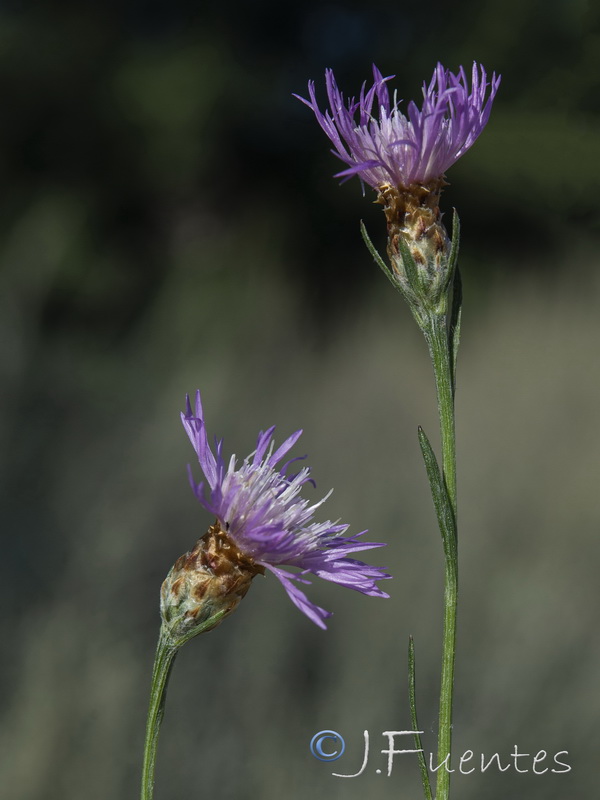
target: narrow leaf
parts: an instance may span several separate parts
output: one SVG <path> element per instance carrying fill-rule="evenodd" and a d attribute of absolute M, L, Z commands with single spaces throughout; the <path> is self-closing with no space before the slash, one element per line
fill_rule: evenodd
<path fill-rule="evenodd" d="M 439 468 L 436 457 L 428 439 L 420 425 L 418 431 L 419 440 L 430 486 L 433 501 L 443 542 L 447 560 L 455 565 L 457 557 L 456 536 L 456 526 L 452 506 L 445 482 Z"/>
<path fill-rule="evenodd" d="M 452 235 L 451 248 L 448 263 L 448 272 L 450 276 L 452 276 L 456 268 L 460 243 L 460 219 L 455 208 L 453 212 L 452 231 Z"/>
<path fill-rule="evenodd" d="M 398 284 L 396 278 L 374 246 L 369 236 L 363 221 L 361 219 L 360 226 L 361 234 L 364 242 L 372 257 L 394 287 L 394 288 L 403 293 L 401 288 Z"/>
<path fill-rule="evenodd" d="M 421 777 L 426 800 L 432 800 L 432 793 L 428 771 L 422 745 L 421 737 L 419 731 L 416 704 L 415 665 L 414 642 L 413 637 L 409 635 L 408 668 L 409 666 L 409 697 L 412 729 L 415 732 L 414 737 L 415 748 L 419 751 L 417 754 Z"/>
<path fill-rule="evenodd" d="M 448 338 L 450 358 L 453 396 L 456 388 L 456 373 L 457 355 L 460 342 L 461 319 L 462 313 L 462 282 L 459 268 L 456 265 L 454 277 L 451 311 L 448 330 Z"/>

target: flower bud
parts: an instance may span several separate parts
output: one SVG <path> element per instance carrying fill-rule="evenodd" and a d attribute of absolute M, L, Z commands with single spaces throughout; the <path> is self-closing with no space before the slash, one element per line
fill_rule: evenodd
<path fill-rule="evenodd" d="M 215 615 L 222 614 L 214 623 L 202 628 L 203 632 L 210 630 L 235 609 L 248 590 L 255 574 L 264 574 L 264 568 L 247 555 L 243 554 L 216 522 L 197 543 L 194 549 L 178 558 L 161 587 L 161 615 L 164 625 L 174 641 L 190 637 L 194 630 L 205 624 Z"/>

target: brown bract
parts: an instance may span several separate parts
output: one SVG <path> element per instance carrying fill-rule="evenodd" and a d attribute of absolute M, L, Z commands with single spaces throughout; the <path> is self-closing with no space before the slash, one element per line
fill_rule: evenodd
<path fill-rule="evenodd" d="M 439 200 L 442 189 L 447 184 L 442 176 L 426 184 L 413 184 L 408 187 L 385 184 L 379 187 L 376 203 L 383 205 L 388 227 L 388 255 L 395 269 L 400 252 L 398 244 L 400 236 L 406 241 L 417 265 L 424 265 L 449 251 L 450 243 L 445 229 L 441 222 L 441 213 L 439 207 Z"/>
<path fill-rule="evenodd" d="M 198 542 L 192 551 L 184 554 L 177 560 L 161 587 L 161 614 L 165 623 L 171 628 L 174 636 L 182 636 L 217 613 L 225 612 L 215 625 L 235 609 L 248 590 L 255 575 L 264 573 L 264 568 L 242 552 L 216 521 Z"/>

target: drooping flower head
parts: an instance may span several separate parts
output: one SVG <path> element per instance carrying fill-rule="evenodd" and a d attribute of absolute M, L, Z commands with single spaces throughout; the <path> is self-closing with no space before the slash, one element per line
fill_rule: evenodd
<path fill-rule="evenodd" d="M 314 81 L 308 83 L 309 100 L 296 96 L 310 108 L 334 146 L 334 154 L 349 166 L 335 176 L 346 178 L 357 175 L 378 191 L 387 185 L 406 187 L 416 184 L 427 184 L 442 177 L 448 168 L 470 148 L 486 125 L 501 78 L 493 74 L 489 84 L 484 67 L 473 63 L 471 89 L 462 66 L 456 75 L 438 63 L 430 83 L 423 83 L 423 104 L 420 110 L 412 100 L 403 114 L 395 94 L 391 101 L 387 84 L 394 76 L 384 77 L 373 64 L 373 85 L 367 90 L 364 83 L 358 101 L 353 98 L 347 100 L 338 88 L 332 69 L 326 70 L 326 84 L 329 108 L 322 113 L 317 102 Z"/>
<path fill-rule="evenodd" d="M 297 431 L 275 449 L 273 441 L 273 428 L 259 434 L 255 451 L 239 465 L 234 454 L 227 462 L 223 457 L 221 440 L 215 442 L 214 453 L 208 442 L 200 394 L 197 392 L 194 411 L 189 400 L 182 421 L 198 457 L 205 480 L 197 484 L 190 473 L 192 487 L 199 501 L 216 519 L 198 552 L 194 551 L 193 562 L 208 566 L 215 573 L 226 572 L 225 591 L 227 595 L 245 593 L 253 576 L 267 569 L 277 577 L 296 606 L 320 627 L 325 628 L 324 620 L 332 614 L 310 601 L 298 585 L 311 583 L 306 576 L 311 574 L 371 596 L 388 597 L 376 584 L 378 580 L 389 577 L 383 570 L 349 557 L 349 554 L 384 545 L 359 541 L 359 536 L 345 536 L 348 524 L 313 521 L 314 514 L 327 497 L 314 503 L 301 497 L 302 488 L 311 481 L 309 467 L 303 467 L 295 475 L 287 475 L 294 458 L 279 466 L 300 436 L 302 431 Z M 178 576 L 169 582 L 170 588 L 189 567 L 180 559 Z M 201 598 L 207 593 L 203 582 L 200 591 Z M 298 568 L 298 572 L 289 572 L 284 566 Z M 232 580 L 232 562 L 238 571 Z M 219 605 L 213 597 L 213 606 Z"/>

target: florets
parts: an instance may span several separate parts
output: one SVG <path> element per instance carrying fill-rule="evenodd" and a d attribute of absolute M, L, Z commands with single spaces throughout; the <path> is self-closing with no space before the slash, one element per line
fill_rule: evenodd
<path fill-rule="evenodd" d="M 354 536 L 345 536 L 348 525 L 329 521 L 313 522 L 314 514 L 329 495 L 314 504 L 301 496 L 301 490 L 311 481 L 309 467 L 303 467 L 294 475 L 286 474 L 294 458 L 278 466 L 302 434 L 299 430 L 274 449 L 273 428 L 259 434 L 255 451 L 238 465 L 235 454 L 225 463 L 222 452 L 222 441 L 216 441 L 214 453 L 208 442 L 199 391 L 193 409 L 189 400 L 182 421 L 196 452 L 205 480 L 196 484 L 190 469 L 190 480 L 197 499 L 217 519 L 212 531 L 218 534 L 220 553 L 226 548 L 226 558 L 231 559 L 238 552 L 242 571 L 247 577 L 247 583 L 241 578 L 232 584 L 235 596 L 230 598 L 223 593 L 223 603 L 237 605 L 236 598 L 247 590 L 253 576 L 267 568 L 279 579 L 294 604 L 320 627 L 325 628 L 324 620 L 332 614 L 310 601 L 297 585 L 310 583 L 306 576 L 311 574 L 370 596 L 389 597 L 377 585 L 377 581 L 390 576 L 381 569 L 347 557 L 352 553 L 384 545 L 358 540 L 366 531 Z M 283 567 L 298 568 L 298 572 L 291 572 Z M 214 535 L 209 540 L 214 551 Z M 199 559 L 195 554 L 193 564 Z"/>
<path fill-rule="evenodd" d="M 377 190 L 386 185 L 408 187 L 414 184 L 426 184 L 443 176 L 447 169 L 471 147 L 486 125 L 501 78 L 493 74 L 489 84 L 484 67 L 473 62 L 470 88 L 463 67 L 455 74 L 438 63 L 430 83 L 423 83 L 423 103 L 420 110 L 412 100 L 403 114 L 395 93 L 392 100 L 386 83 L 395 76 L 384 77 L 373 64 L 373 85 L 367 90 L 364 83 L 359 98 L 346 100 L 338 88 L 332 69 L 326 70 L 326 85 L 329 108 L 322 112 L 317 103 L 314 80 L 308 83 L 309 100 L 295 95 L 313 110 L 320 125 L 334 145 L 333 153 L 349 167 L 335 175 L 346 179 L 356 175 Z"/>

